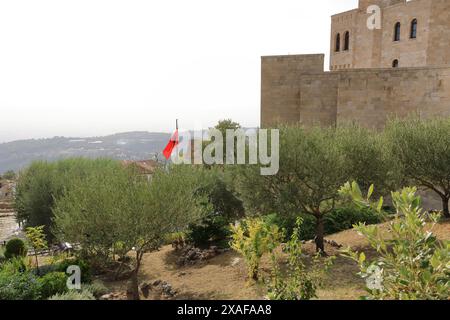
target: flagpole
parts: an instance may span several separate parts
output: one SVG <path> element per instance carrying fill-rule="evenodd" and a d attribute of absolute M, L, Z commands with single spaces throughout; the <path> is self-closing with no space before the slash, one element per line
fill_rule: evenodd
<path fill-rule="evenodd" d="M 178 130 L 179 128 L 178 123 L 178 119 L 176 119 L 176 135 L 177 133 L 176 140 L 177 138 L 176 143 L 176 153 L 178 159 L 179 156 L 179 152 L 178 148 L 179 140 L 179 134 Z"/>

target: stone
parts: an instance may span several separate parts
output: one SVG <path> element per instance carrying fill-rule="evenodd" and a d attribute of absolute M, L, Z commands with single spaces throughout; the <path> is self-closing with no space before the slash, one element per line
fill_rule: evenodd
<path fill-rule="evenodd" d="M 295 55 L 262 57 L 261 70 L 261 128 L 285 124 L 294 124 L 332 126 L 353 122 L 364 127 L 382 129 L 390 116 L 406 117 L 412 112 L 419 112 L 422 118 L 450 117 L 450 51 L 447 46 L 450 41 L 450 0 L 419 0 L 406 2 L 405 0 L 361 0 L 358 8 L 332 16 L 332 22 L 330 72 L 324 72 L 324 55 Z M 367 16 L 366 11 L 368 3 L 381 5 L 383 17 L 381 29 L 371 30 L 367 29 Z M 343 42 L 346 31 L 350 33 L 348 50 L 335 51 L 335 41 L 339 33 Z M 418 30 L 416 39 L 409 38 L 410 27 L 414 18 L 418 20 Z M 393 38 L 394 26 L 397 22 L 401 23 L 401 40 L 394 43 Z M 394 60 L 399 60 L 399 68 L 391 68 Z M 341 42 L 341 49 L 345 48 Z"/>

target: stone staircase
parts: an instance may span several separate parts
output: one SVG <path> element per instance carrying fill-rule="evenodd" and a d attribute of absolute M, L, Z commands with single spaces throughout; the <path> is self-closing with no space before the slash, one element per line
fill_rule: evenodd
<path fill-rule="evenodd" d="M 13 204 L 11 200 L 1 200 L 0 203 L 0 244 L 1 244 L 8 239 L 16 235 L 14 234 L 18 229 L 18 225 L 15 218 L 15 214 Z"/>

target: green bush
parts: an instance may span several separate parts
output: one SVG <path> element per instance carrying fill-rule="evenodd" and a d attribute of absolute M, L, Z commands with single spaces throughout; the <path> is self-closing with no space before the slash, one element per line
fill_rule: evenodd
<path fill-rule="evenodd" d="M 309 300 L 313 298 L 317 298 L 316 290 L 322 285 L 323 279 L 326 272 L 332 264 L 334 258 L 332 257 L 321 261 L 320 256 L 317 254 L 307 266 L 304 261 L 301 242 L 298 236 L 300 233 L 302 219 L 298 218 L 296 222 L 295 227 L 290 238 L 284 246 L 283 250 L 288 256 L 287 263 L 282 263 L 276 253 L 272 251 L 271 258 L 273 267 L 270 279 L 266 284 L 268 293 L 268 298 L 272 300 Z"/>
<path fill-rule="evenodd" d="M 82 287 L 83 292 L 84 291 L 88 291 L 92 293 L 94 297 L 98 299 L 99 298 L 104 295 L 111 291 L 102 283 L 97 281 L 90 284 L 84 285 Z"/>
<path fill-rule="evenodd" d="M 61 160 L 55 162 L 35 161 L 29 167 L 22 171 L 18 179 L 16 190 L 15 203 L 18 219 L 23 222 L 25 228 L 28 227 L 45 226 L 44 229 L 47 239 L 52 241 L 55 237 L 52 228 L 54 227 L 53 218 L 53 212 L 55 201 L 62 197 L 65 193 L 71 190 L 74 185 L 87 183 L 85 178 L 94 173 L 102 173 L 111 169 L 116 171 L 122 168 L 117 161 L 108 159 L 96 159 L 74 158 Z"/>
<path fill-rule="evenodd" d="M 24 257 L 15 257 L 5 261 L 1 266 L 1 272 L 4 272 L 12 274 L 25 272 L 30 271 L 27 263 L 26 262 Z"/>
<path fill-rule="evenodd" d="M 349 248 L 344 252 L 359 264 L 360 270 L 359 275 L 366 279 L 366 289 L 369 294 L 365 299 L 390 300 L 448 300 L 450 293 L 450 241 L 440 241 L 432 232 L 440 216 L 436 214 L 429 214 L 421 209 L 421 198 L 416 195 L 417 188 L 405 188 L 401 191 L 392 193 L 392 200 L 397 211 L 395 217 L 388 225 L 389 238 L 386 238 L 377 225 L 368 226 L 361 223 L 354 228 L 367 239 L 370 245 L 378 253 L 370 261 L 363 252 L 354 252 Z M 351 198 L 357 206 L 370 206 L 381 211 L 383 199 L 374 204 L 370 199 L 371 195 L 370 191 L 367 197 L 363 196 L 356 182 L 352 184 L 347 183 L 340 191 L 343 196 Z"/>
<path fill-rule="evenodd" d="M 186 241 L 186 237 L 187 237 L 185 232 L 174 232 L 172 233 L 168 233 L 164 238 L 164 244 L 167 245 L 171 245 L 175 243 L 182 243 Z"/>
<path fill-rule="evenodd" d="M 54 295 L 58 294 L 62 294 L 68 291 L 67 284 L 67 275 L 62 272 L 51 272 L 40 278 L 38 280 L 40 288 L 41 298 L 46 299 Z"/>
<path fill-rule="evenodd" d="M 268 223 L 261 218 L 248 218 L 242 220 L 235 225 L 231 225 L 232 235 L 232 239 L 230 243 L 231 248 L 232 248 L 242 255 L 246 262 L 247 266 L 248 278 L 258 281 L 259 277 L 259 268 L 260 262 L 264 254 L 271 253 L 280 245 L 283 238 L 283 231 L 275 224 Z"/>
<path fill-rule="evenodd" d="M 6 171 L 2 176 L 0 176 L 1 179 L 10 180 L 14 180 L 16 177 L 16 173 L 12 170 L 8 170 L 10 171 Z"/>
<path fill-rule="evenodd" d="M 360 208 L 358 209 L 349 207 L 345 207 L 336 209 L 329 214 L 325 218 L 325 234 L 333 234 L 345 230 L 352 229 L 354 224 L 364 223 L 368 225 L 377 224 L 383 221 L 383 215 L 369 208 Z"/>
<path fill-rule="evenodd" d="M 228 242 L 230 235 L 229 225 L 244 216 L 244 210 L 242 202 L 237 198 L 229 188 L 231 184 L 229 180 L 233 178 L 216 168 L 211 168 L 208 182 L 207 184 L 198 190 L 199 193 L 206 194 L 208 199 L 208 203 L 212 206 L 212 213 L 207 216 L 199 222 L 190 225 L 187 232 L 187 241 L 198 247 L 207 247 L 212 244 L 223 247 L 229 247 Z"/>
<path fill-rule="evenodd" d="M 324 221 L 324 234 L 328 235 L 350 229 L 352 229 L 353 225 L 360 223 L 371 224 L 377 224 L 383 221 L 384 217 L 385 216 L 369 208 L 341 207 L 343 208 L 336 208 L 325 216 Z M 316 232 L 316 219 L 312 216 L 308 214 L 300 214 L 299 216 L 302 220 L 302 224 L 301 228 L 295 228 L 297 217 L 291 216 L 284 216 L 276 214 L 272 214 L 264 217 L 267 222 L 276 224 L 281 228 L 285 230 L 286 241 L 289 240 L 292 235 L 294 229 L 297 229 L 299 233 L 298 235 L 300 240 L 309 240 L 314 239 Z"/>
<path fill-rule="evenodd" d="M 93 294 L 89 291 L 80 291 L 72 290 L 62 294 L 57 294 L 49 298 L 48 300 L 78 300 L 76 301 L 85 300 L 96 300 Z"/>
<path fill-rule="evenodd" d="M 230 231 L 229 226 L 231 221 L 224 216 L 217 214 L 206 218 L 202 220 L 200 224 L 195 224 L 190 226 L 188 233 L 187 240 L 195 246 L 200 248 L 209 246 L 210 244 L 214 244 L 223 247 L 228 247 L 229 245 L 227 240 L 230 236 Z"/>
<path fill-rule="evenodd" d="M 25 272 L 19 272 L 13 273 L 1 270 L 0 275 L 0 300 L 36 300 L 40 298 L 40 287 L 37 279 L 35 275 L 29 271 Z"/>
<path fill-rule="evenodd" d="M 23 257 L 27 255 L 27 251 L 28 251 L 25 243 L 23 240 L 16 238 L 8 241 L 6 245 L 5 252 L 5 254 L 4 252 L 6 258 L 9 259 L 16 257 Z"/>

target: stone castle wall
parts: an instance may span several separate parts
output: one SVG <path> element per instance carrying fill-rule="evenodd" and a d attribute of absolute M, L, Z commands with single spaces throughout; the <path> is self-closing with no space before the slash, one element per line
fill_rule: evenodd
<path fill-rule="evenodd" d="M 425 118 L 440 116 L 450 116 L 450 67 L 430 67 L 387 69 L 357 69 L 334 72 L 323 72 L 324 55 L 293 55 L 295 56 L 262 57 L 262 66 L 261 126 L 265 127 L 279 124 L 300 123 L 308 126 L 312 124 L 330 126 L 350 122 L 355 122 L 365 127 L 382 128 L 390 116 L 396 116 L 403 117 L 413 112 L 418 113 Z"/>

